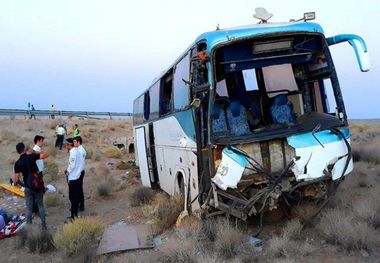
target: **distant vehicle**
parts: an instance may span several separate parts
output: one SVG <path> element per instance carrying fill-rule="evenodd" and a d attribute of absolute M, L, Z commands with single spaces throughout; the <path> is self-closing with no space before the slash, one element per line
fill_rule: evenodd
<path fill-rule="evenodd" d="M 315 13 L 306 13 L 302 19 L 285 23 L 267 23 L 271 15 L 262 9 L 257 9 L 255 17 L 261 20 L 258 24 L 226 29 L 220 29 L 200 35 L 190 47 L 134 101 L 133 119 L 136 156 L 136 161 L 140 169 L 142 184 L 149 187 L 158 186 L 170 195 L 181 193 L 185 198 L 184 210 L 193 210 L 206 207 L 218 209 L 244 220 L 250 216 L 259 215 L 283 205 L 291 207 L 303 200 L 314 200 L 318 202 L 324 201 L 336 187 L 344 176 L 351 172 L 353 167 L 350 144 L 350 135 L 344 101 L 329 46 L 344 42 L 349 42 L 354 49 L 361 71 L 369 71 L 368 51 L 364 40 L 356 35 L 340 35 L 325 38 L 321 25 L 307 21 L 315 18 Z"/>

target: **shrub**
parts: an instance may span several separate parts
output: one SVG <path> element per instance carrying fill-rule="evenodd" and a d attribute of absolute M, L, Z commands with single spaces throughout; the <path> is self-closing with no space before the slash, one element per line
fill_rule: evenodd
<path fill-rule="evenodd" d="M 288 236 L 284 235 L 280 236 L 276 236 L 269 239 L 268 244 L 268 254 L 272 257 L 277 258 L 284 257 L 290 259 L 294 259 L 295 255 L 300 256 L 305 256 L 310 254 L 316 249 L 313 246 L 305 241 L 299 241 L 291 240 Z"/>
<path fill-rule="evenodd" d="M 14 141 L 15 137 L 16 139 L 16 134 L 14 132 L 7 129 L 3 129 L 2 131 L 1 129 L 0 135 L 0 139 L 1 137 L 2 141 L 10 141 L 8 142 Z"/>
<path fill-rule="evenodd" d="M 283 230 L 283 235 L 288 237 L 289 239 L 294 240 L 300 240 L 301 238 L 301 234 L 303 227 L 299 219 L 294 219 L 292 220 L 287 222 L 287 223 L 284 229 Z"/>
<path fill-rule="evenodd" d="M 222 220 L 217 224 L 218 229 L 215 242 L 215 250 L 218 256 L 223 259 L 228 259 L 233 257 L 238 254 L 238 249 L 241 244 L 247 241 L 247 237 L 238 229 L 235 229 L 228 220 Z"/>
<path fill-rule="evenodd" d="M 97 185 L 97 192 L 99 196 L 105 197 L 110 196 L 112 189 L 112 184 L 108 181 L 103 181 Z"/>
<path fill-rule="evenodd" d="M 116 166 L 117 169 L 122 170 L 130 169 L 132 166 L 131 162 L 129 161 L 130 162 L 119 161 Z"/>
<path fill-rule="evenodd" d="M 97 122 L 93 120 L 88 120 L 87 123 L 87 125 L 89 125 L 93 126 L 97 124 Z"/>
<path fill-rule="evenodd" d="M 45 178 L 47 182 L 50 181 L 50 182 L 57 181 L 59 178 L 59 174 L 58 176 L 59 170 L 59 168 L 57 163 L 51 160 L 47 160 L 45 164 L 45 174 L 51 176 L 47 178 L 44 175 L 44 180 Z"/>
<path fill-rule="evenodd" d="M 46 208 L 53 207 L 57 206 L 61 204 L 61 199 L 60 195 L 56 194 L 46 194 L 45 196 L 44 203 Z"/>
<path fill-rule="evenodd" d="M 91 147 L 88 146 L 84 147 L 86 151 L 86 159 L 93 159 L 95 155 L 95 150 Z"/>
<path fill-rule="evenodd" d="M 92 217 L 86 217 L 82 218 L 79 218 L 70 223 L 63 225 L 63 227 L 58 230 L 54 237 L 55 243 L 63 248 L 68 256 L 74 256 L 83 249 L 83 246 L 89 246 L 95 239 L 101 235 L 104 229 L 104 226 L 99 219 Z"/>
<path fill-rule="evenodd" d="M 150 215 L 153 232 L 156 234 L 160 233 L 174 225 L 179 215 L 183 208 L 183 202 L 182 198 L 178 196 L 174 197 L 169 197 L 164 194 L 157 194 L 151 203 L 151 204 L 145 207 L 145 211 L 149 211 Z"/>
<path fill-rule="evenodd" d="M 183 241 L 179 243 L 174 240 L 169 241 L 158 249 L 162 252 L 162 256 L 159 258 L 159 262 L 166 263 L 196 263 L 197 261 L 197 256 L 194 242 L 190 240 Z"/>
<path fill-rule="evenodd" d="M 213 218 L 208 218 L 202 221 L 201 231 L 202 235 L 201 238 L 206 239 L 207 239 L 210 241 L 215 241 L 218 229 L 216 220 Z"/>
<path fill-rule="evenodd" d="M 371 249 L 376 243 L 377 238 L 372 227 L 370 227 L 367 223 L 361 222 L 355 222 L 353 214 L 347 212 L 342 210 L 337 209 L 333 210 L 331 209 L 324 212 L 321 219 L 320 226 L 322 232 L 330 243 L 336 244 L 340 245 L 346 249 Z"/>
<path fill-rule="evenodd" d="M 51 235 L 48 231 L 39 229 L 35 226 L 28 226 L 27 228 L 23 229 L 17 234 L 16 239 L 16 247 L 19 248 L 26 246 L 31 253 L 36 253 L 40 254 L 48 252 L 55 249 L 55 247 L 53 239 Z"/>
<path fill-rule="evenodd" d="M 378 202 L 373 195 L 369 198 L 364 200 L 361 200 L 353 204 L 353 211 L 355 216 L 358 220 L 366 223 L 375 228 L 376 228 L 380 227 L 380 206 Z"/>
<path fill-rule="evenodd" d="M 121 158 L 122 154 L 120 150 L 116 147 L 111 147 L 106 149 L 105 148 L 104 154 L 106 157 L 111 158 Z"/>
<path fill-rule="evenodd" d="M 110 172 L 109 168 L 105 165 L 103 164 L 101 164 L 97 166 L 95 173 L 99 175 L 105 176 L 109 174 Z"/>
<path fill-rule="evenodd" d="M 132 207 L 133 206 L 138 206 L 150 203 L 153 199 L 156 193 L 155 191 L 150 188 L 146 187 L 139 187 L 132 193 L 130 197 Z"/>
<path fill-rule="evenodd" d="M 190 238 L 195 239 L 200 239 L 203 237 L 202 228 L 202 221 L 197 218 L 193 216 L 188 216 L 184 218 L 183 219 L 181 223 L 177 228 L 176 231 L 178 235 L 181 239 L 186 239 Z"/>

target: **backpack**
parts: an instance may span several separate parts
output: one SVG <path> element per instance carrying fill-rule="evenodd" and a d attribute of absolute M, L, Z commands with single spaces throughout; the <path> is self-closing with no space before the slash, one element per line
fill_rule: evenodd
<path fill-rule="evenodd" d="M 43 179 L 41 174 L 35 172 L 33 173 L 29 173 L 26 184 L 28 188 L 34 191 L 39 192 L 44 190 L 45 189 Z"/>

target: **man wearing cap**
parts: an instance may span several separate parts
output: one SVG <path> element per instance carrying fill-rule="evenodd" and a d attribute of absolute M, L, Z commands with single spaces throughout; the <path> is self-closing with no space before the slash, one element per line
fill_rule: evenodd
<path fill-rule="evenodd" d="M 78 215 L 78 211 L 80 199 L 80 189 L 81 183 L 80 185 L 81 166 L 79 161 L 80 159 L 78 148 L 74 147 L 74 143 L 72 138 L 67 138 L 65 143 L 67 151 L 69 152 L 69 160 L 67 169 L 65 170 L 65 174 L 67 178 L 69 189 L 69 198 L 71 205 L 71 215 L 68 219 L 74 220 Z"/>

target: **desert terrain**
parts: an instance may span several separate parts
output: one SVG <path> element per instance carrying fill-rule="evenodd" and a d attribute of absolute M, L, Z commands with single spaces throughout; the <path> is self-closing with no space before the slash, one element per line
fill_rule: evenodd
<path fill-rule="evenodd" d="M 48 230 L 56 244 L 54 249 L 32 248 L 38 240 L 20 245 L 20 237 L 13 237 L 0 240 L 0 262 L 180 262 L 380 262 L 380 188 L 380 121 L 354 121 L 350 123 L 354 162 L 354 171 L 345 178 L 330 201 L 310 226 L 303 227 L 304 222 L 313 211 L 314 207 L 308 204 L 295 208 L 289 218 L 279 217 L 266 220 L 265 226 L 259 237 L 263 245 L 255 245 L 250 238 L 257 230 L 257 220 L 252 220 L 248 223 L 233 219 L 227 220 L 223 215 L 200 220 L 196 217 L 185 218 L 180 225 L 175 226 L 175 220 L 179 213 L 177 202 L 170 199 L 158 190 L 142 189 L 138 170 L 133 164 L 134 154 L 129 152 L 128 147 L 119 149 L 113 145 L 115 141 L 119 142 L 132 137 L 132 120 L 86 120 L 74 118 L 59 120 L 39 119 L 35 120 L 2 118 L 0 122 L 0 182 L 8 182 L 13 173 L 13 166 L 18 157 L 14 146 L 20 141 L 33 147 L 33 139 L 36 134 L 44 135 L 46 144 L 45 149 L 50 155 L 45 162 L 45 183 L 55 185 L 58 193 L 45 193 Z M 90 218 L 104 227 L 119 223 L 134 224 L 151 224 L 156 247 L 152 249 L 139 250 L 96 256 L 96 249 L 102 231 L 97 231 L 86 244 L 74 243 L 75 249 L 70 252 L 63 242 L 58 242 L 57 234 L 64 236 L 62 228 L 72 223 L 65 223 L 66 217 L 70 215 L 67 184 L 63 171 L 67 168 L 68 152 L 55 147 L 55 128 L 60 121 L 64 121 L 68 128 L 69 137 L 75 122 L 79 125 L 85 148 L 88 154 L 86 172 L 84 181 L 85 203 L 85 211 L 80 213 L 81 219 Z M 25 212 L 24 200 L 0 190 L 0 206 L 10 214 L 20 214 Z M 35 217 L 32 225 L 37 228 L 40 223 L 39 218 Z M 164 215 L 158 219 L 157 214 Z"/>

